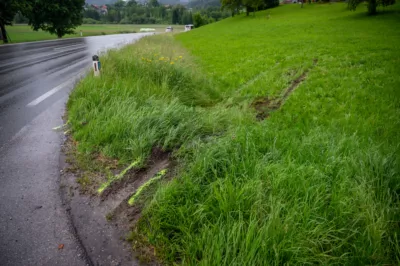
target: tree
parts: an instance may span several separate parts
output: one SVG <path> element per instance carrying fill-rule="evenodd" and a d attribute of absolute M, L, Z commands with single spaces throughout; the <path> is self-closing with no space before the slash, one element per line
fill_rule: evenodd
<path fill-rule="evenodd" d="M 221 0 L 221 9 L 227 9 L 231 11 L 232 16 L 232 18 L 237 10 L 238 10 L 242 3 L 241 4 L 241 0 Z"/>
<path fill-rule="evenodd" d="M 127 2 L 126 6 L 128 7 L 137 6 L 137 2 L 135 0 L 131 0 Z"/>
<path fill-rule="evenodd" d="M 119 10 L 123 9 L 125 5 L 125 1 L 120 0 L 114 3 L 114 7 L 118 10 Z"/>
<path fill-rule="evenodd" d="M 85 3 L 85 0 L 60 0 L 56 1 L 52 0 L 27 0 L 30 7 L 23 11 L 23 13 L 29 20 L 29 25 L 31 25 L 34 30 L 39 30 L 39 29 L 50 32 L 52 34 L 56 34 L 60 38 L 66 34 L 70 34 L 74 33 L 73 29 L 82 24 L 83 12 L 83 7 Z"/>
<path fill-rule="evenodd" d="M 182 18 L 185 11 L 186 10 L 184 6 L 180 5 L 177 5 L 173 7 L 172 12 L 172 24 L 182 24 Z"/>
<path fill-rule="evenodd" d="M 12 24 L 14 17 L 21 8 L 22 4 L 22 1 L 16 0 L 1 0 L 0 3 L 0 22 L 1 34 L 4 43 L 8 43 L 7 32 L 6 34 L 5 26 L 8 25 L 12 25 Z"/>
<path fill-rule="evenodd" d="M 197 28 L 203 26 L 205 23 L 202 16 L 199 12 L 196 12 L 193 16 L 193 23 L 196 29 Z"/>
<path fill-rule="evenodd" d="M 180 20 L 179 15 L 179 13 L 177 9 L 173 9 L 172 12 L 172 24 L 179 24 Z"/>
<path fill-rule="evenodd" d="M 254 12 L 254 16 L 257 10 L 261 10 L 262 9 L 264 4 L 264 0 L 243 0 L 243 4 L 246 8 L 246 15 L 249 16 L 249 14 L 252 10 Z"/>
<path fill-rule="evenodd" d="M 368 14 L 371 15 L 375 15 L 376 13 L 377 6 L 386 6 L 393 5 L 395 2 L 395 0 L 367 0 Z M 360 3 L 365 2 L 362 0 L 349 0 L 348 3 L 348 5 L 349 9 L 354 11 Z"/>
<path fill-rule="evenodd" d="M 279 0 L 264 0 L 264 8 L 267 9 L 279 6 Z"/>
<path fill-rule="evenodd" d="M 30 21 L 19 12 L 15 15 L 13 22 L 13 23 L 18 24 L 26 24 Z"/>
<path fill-rule="evenodd" d="M 187 11 L 187 12 L 184 13 L 182 17 L 182 23 L 185 24 L 193 24 L 193 22 L 192 13 Z"/>
<path fill-rule="evenodd" d="M 96 20 L 100 20 L 100 16 L 99 12 L 94 9 L 89 7 L 90 8 L 87 8 L 84 12 L 84 17 L 86 18 L 90 18 Z"/>
<path fill-rule="evenodd" d="M 149 0 L 148 5 L 150 7 L 156 7 L 160 6 L 159 2 L 156 0 Z"/>

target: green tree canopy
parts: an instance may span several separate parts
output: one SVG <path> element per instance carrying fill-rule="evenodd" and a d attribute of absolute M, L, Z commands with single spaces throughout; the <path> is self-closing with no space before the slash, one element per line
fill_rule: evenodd
<path fill-rule="evenodd" d="M 239 9 L 242 4 L 241 0 L 221 0 L 221 8 L 223 9 L 227 9 L 231 11 L 232 15 L 233 17 L 235 13 L 238 9 Z"/>
<path fill-rule="evenodd" d="M 66 34 L 73 34 L 73 29 L 82 24 L 82 10 L 86 0 L 60 0 L 56 1 L 52 0 L 27 0 L 29 8 L 23 11 L 23 14 L 29 19 L 29 23 L 35 31 L 40 29 L 55 34 L 60 38 Z"/>
<path fill-rule="evenodd" d="M 368 13 L 369 15 L 373 15 L 376 14 L 377 10 L 376 10 L 378 6 L 386 6 L 393 5 L 395 2 L 395 0 L 367 0 Z M 357 6 L 361 3 L 365 1 L 363 0 L 349 0 L 348 2 L 348 6 L 350 10 L 356 10 Z"/>
<path fill-rule="evenodd" d="M 180 5 L 177 5 L 173 7 L 172 12 L 172 24 L 182 24 L 182 18 L 184 13 L 186 9 L 184 6 Z"/>
<path fill-rule="evenodd" d="M 205 20 L 204 22 L 202 15 L 198 12 L 197 11 L 194 15 L 193 13 L 193 21 L 195 28 L 197 28 L 203 26 L 205 24 Z"/>
<path fill-rule="evenodd" d="M 148 3 L 149 6 L 152 7 L 156 7 L 160 6 L 159 2 L 156 0 L 149 0 Z"/>

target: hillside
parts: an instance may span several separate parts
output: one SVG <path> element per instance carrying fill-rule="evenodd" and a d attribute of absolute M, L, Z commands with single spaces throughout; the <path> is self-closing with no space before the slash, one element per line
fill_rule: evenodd
<path fill-rule="evenodd" d="M 99 193 L 106 204 L 111 194 L 128 192 L 119 206 L 113 211 L 113 225 L 122 217 L 129 217 L 133 229 L 129 238 L 142 256 L 169 264 L 196 265 L 398 265 L 400 261 L 400 197 L 400 75 L 400 4 L 388 7 L 377 16 L 367 16 L 365 6 L 360 6 L 356 12 L 347 11 L 345 3 L 325 4 L 285 5 L 249 16 L 240 15 L 177 35 L 166 34 L 149 37 L 119 51 L 112 51 L 101 59 L 104 67 L 101 78 L 86 77 L 73 92 L 68 103 L 69 125 L 78 153 L 92 163 L 110 162 L 101 175 L 85 169 L 84 183 Z M 121 167 L 131 166 L 117 175 L 110 174 L 117 161 Z"/>

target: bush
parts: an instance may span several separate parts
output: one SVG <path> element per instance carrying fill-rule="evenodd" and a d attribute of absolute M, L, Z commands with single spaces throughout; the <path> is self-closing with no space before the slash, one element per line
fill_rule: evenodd
<path fill-rule="evenodd" d="M 101 24 L 101 22 L 97 20 L 90 18 L 83 18 L 83 24 Z"/>
<path fill-rule="evenodd" d="M 201 13 L 200 12 L 196 12 L 193 16 L 193 23 L 196 29 L 197 28 L 198 28 L 209 23 L 209 21 L 213 21 L 212 20 L 208 20 L 210 19 L 206 16 L 201 15 Z"/>
<path fill-rule="evenodd" d="M 123 34 L 136 33 L 136 31 L 132 30 L 121 30 L 123 31 L 118 31 L 118 33 Z"/>
<path fill-rule="evenodd" d="M 123 18 L 122 20 L 121 18 L 120 24 L 131 24 L 131 21 L 127 18 Z"/>

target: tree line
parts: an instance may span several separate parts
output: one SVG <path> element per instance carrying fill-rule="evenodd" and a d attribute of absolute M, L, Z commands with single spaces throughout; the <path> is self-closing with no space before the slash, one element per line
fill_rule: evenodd
<path fill-rule="evenodd" d="M 107 4 L 107 13 L 101 14 L 98 8 L 91 5 L 86 5 L 84 9 L 84 23 L 91 24 L 111 23 L 128 24 L 170 24 L 174 25 L 179 24 L 193 24 L 197 27 L 223 19 L 230 16 L 229 12 L 225 10 L 221 10 L 220 6 L 211 6 L 206 8 L 202 7 L 189 8 L 179 4 L 175 5 L 165 5 L 161 4 L 156 0 L 150 0 L 144 3 L 138 2 L 134 0 L 128 1 L 119 1 L 113 4 Z"/>
<path fill-rule="evenodd" d="M 251 13 L 249 12 L 254 12 L 271 8 L 278 6 L 280 5 L 279 0 L 220 0 L 222 9 L 225 9 L 230 10 L 232 16 L 241 12 L 244 8 L 247 16 Z"/>

